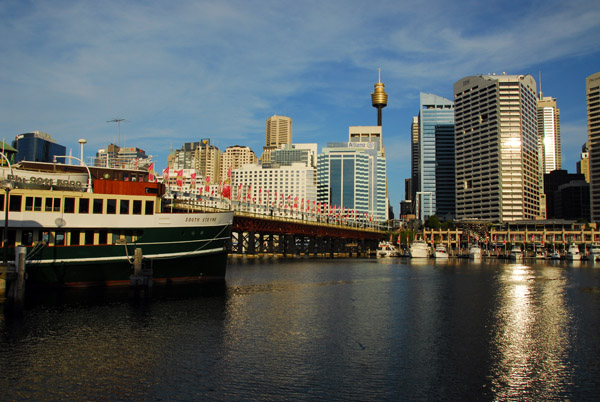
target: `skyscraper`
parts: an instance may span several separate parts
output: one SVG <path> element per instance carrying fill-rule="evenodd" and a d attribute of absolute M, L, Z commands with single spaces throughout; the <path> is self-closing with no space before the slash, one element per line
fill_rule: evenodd
<path fill-rule="evenodd" d="M 587 117 L 590 167 L 590 194 L 591 220 L 597 223 L 600 219 L 600 71 L 586 78 Z"/>
<path fill-rule="evenodd" d="M 419 125 L 418 154 L 418 181 L 415 201 L 419 208 L 416 212 L 420 219 L 425 220 L 430 216 L 435 215 L 442 217 L 453 218 L 455 214 L 455 167 L 454 130 L 454 107 L 452 101 L 433 94 L 421 93 L 418 121 Z"/>
<path fill-rule="evenodd" d="M 266 120 L 266 137 L 265 146 L 263 149 L 263 153 L 261 157 L 261 162 L 270 162 L 270 152 L 274 149 L 276 149 L 285 144 L 292 144 L 292 119 L 288 117 L 273 115 Z"/>
<path fill-rule="evenodd" d="M 537 102 L 538 116 L 538 130 L 541 149 L 542 163 L 543 173 L 548 173 L 554 170 L 561 169 L 562 167 L 561 141 L 560 136 L 560 111 L 557 107 L 556 98 L 548 97 L 543 97 L 540 93 L 540 97 Z"/>
<path fill-rule="evenodd" d="M 349 129 L 349 141 L 345 143 L 329 143 L 318 157 L 318 186 L 317 198 L 319 202 L 368 214 L 381 221 L 386 221 L 388 217 L 388 202 L 386 192 L 386 159 L 380 149 L 382 144 L 380 135 L 369 135 L 370 141 L 364 141 L 368 137 L 352 135 L 360 132 L 381 133 L 381 127 L 375 126 L 356 126 Z"/>
<path fill-rule="evenodd" d="M 531 220 L 540 217 L 542 182 L 539 158 L 537 119 L 536 81 L 529 75 L 497 75 L 465 77 L 454 84 L 456 149 L 456 219 L 477 219 L 495 221 Z"/>
<path fill-rule="evenodd" d="M 414 212 L 414 203 L 419 180 L 419 116 L 413 116 L 411 124 L 411 193 L 405 195 L 405 199 L 413 201 L 413 214 Z"/>

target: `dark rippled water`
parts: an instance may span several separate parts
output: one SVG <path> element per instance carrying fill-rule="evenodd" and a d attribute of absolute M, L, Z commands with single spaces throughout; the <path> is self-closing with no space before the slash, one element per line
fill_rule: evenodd
<path fill-rule="evenodd" d="M 188 286 L 156 289 L 150 300 L 132 298 L 127 290 L 102 290 L 44 294 L 29 299 L 23 319 L 0 317 L 0 400 L 82 400 L 105 401 L 136 400 L 226 400 L 495 401 L 588 401 L 597 400 L 600 389 L 600 268 L 584 263 L 507 264 L 500 262 L 473 264 L 460 259 L 443 263 L 399 260 L 353 260 L 231 261 L 225 287 Z"/>

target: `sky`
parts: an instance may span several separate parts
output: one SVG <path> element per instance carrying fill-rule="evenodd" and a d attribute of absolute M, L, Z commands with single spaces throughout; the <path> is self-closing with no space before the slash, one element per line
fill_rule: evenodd
<path fill-rule="evenodd" d="M 544 1 L 486 1 L 318 0 L 165 1 L 157 0 L 50 1 L 0 0 L 0 134 L 9 144 L 19 134 L 40 129 L 79 157 L 78 139 L 85 138 L 84 160 L 111 143 L 141 148 L 154 159 L 159 170 L 166 167 L 167 155 L 187 142 L 208 138 L 222 150 L 233 145 L 248 145 L 259 157 L 265 144 L 265 120 L 274 114 L 293 118 L 293 143 L 319 143 L 319 150 L 329 142 L 347 141 L 349 126 L 377 125 L 377 114 L 370 97 L 380 69 L 389 104 L 383 111 L 383 143 L 386 149 L 389 198 L 396 214 L 404 194 L 404 179 L 410 177 L 410 128 L 412 117 L 418 114 L 420 91 L 453 99 L 453 84 L 467 76 L 492 73 L 531 74 L 539 84 L 540 74 L 543 94 L 557 98 L 561 114 L 563 168 L 573 173 L 587 134 L 585 78 L 600 70 L 600 2 L 596 0 Z M 119 125 L 110 121 L 117 118 L 127 119 Z"/>

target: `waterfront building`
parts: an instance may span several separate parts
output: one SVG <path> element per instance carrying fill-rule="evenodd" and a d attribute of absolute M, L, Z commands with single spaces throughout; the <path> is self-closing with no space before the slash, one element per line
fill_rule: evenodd
<path fill-rule="evenodd" d="M 313 212 L 317 198 L 316 179 L 316 169 L 301 162 L 294 162 L 290 164 L 274 167 L 267 167 L 260 164 L 247 164 L 232 171 L 231 185 L 232 193 L 231 199 L 234 204 L 234 208 L 239 209 L 249 208 L 256 211 L 271 213 L 275 215 L 299 214 L 306 213 L 308 208 Z"/>
<path fill-rule="evenodd" d="M 503 75 L 495 75 L 466 77 L 456 82 L 454 88 L 456 155 L 456 219 L 476 219 L 500 222 L 540 218 L 542 210 L 541 205 L 542 182 L 538 144 L 536 82 L 531 75 Z"/>
<path fill-rule="evenodd" d="M 446 219 L 453 219 L 455 214 L 455 156 L 454 133 L 454 107 L 452 101 L 433 94 L 421 93 L 418 121 L 419 126 L 418 151 L 418 180 L 415 200 L 417 209 L 417 217 L 424 221 L 430 216 L 437 215 Z"/>
<path fill-rule="evenodd" d="M 584 219 L 589 221 L 590 217 L 589 210 L 589 187 L 585 181 L 585 176 L 582 174 L 570 174 L 566 170 L 558 169 L 544 175 L 544 190 L 546 198 L 546 207 L 547 219 Z M 572 204 L 566 202 L 570 200 Z M 580 197 L 586 198 L 587 194 L 587 200 Z"/>
<path fill-rule="evenodd" d="M 576 162 L 576 170 L 578 174 L 583 174 L 587 183 L 591 182 L 590 181 L 589 160 L 589 154 L 588 143 L 586 142 L 582 147 L 582 151 L 580 155 L 580 161 Z"/>
<path fill-rule="evenodd" d="M 538 132 L 541 149 L 541 160 L 543 173 L 548 173 L 554 170 L 562 168 L 562 159 L 560 129 L 560 111 L 557 106 L 556 98 L 548 97 L 543 97 L 540 92 L 540 97 L 537 101 L 538 123 Z"/>
<path fill-rule="evenodd" d="M 235 145 L 226 148 L 221 157 L 221 165 L 220 169 L 222 178 L 225 179 L 227 172 L 240 168 L 247 164 L 254 164 L 258 163 L 258 159 L 255 153 L 250 148 L 246 146 Z"/>
<path fill-rule="evenodd" d="M 96 153 L 96 155 L 92 166 L 100 167 L 138 169 L 143 169 L 148 167 L 151 162 L 151 158 L 146 154 L 144 150 L 134 147 L 120 147 L 114 144 L 110 144 L 105 148 L 99 149 Z"/>
<path fill-rule="evenodd" d="M 591 214 L 591 219 L 595 222 L 600 220 L 600 71 L 586 78 L 587 123 L 588 133 L 590 172 Z"/>
<path fill-rule="evenodd" d="M 263 149 L 263 153 L 261 157 L 261 162 L 270 162 L 270 155 L 272 150 L 276 149 L 285 144 L 292 144 L 292 120 L 290 117 L 273 115 L 266 120 L 266 137 L 265 146 Z"/>
<path fill-rule="evenodd" d="M 318 156 L 318 190 L 317 199 L 319 203 L 338 209 L 352 210 L 372 220 L 387 221 L 389 212 L 388 207 L 389 203 L 386 194 L 386 160 L 382 153 L 377 150 L 377 142 L 366 142 L 350 141 L 345 143 L 329 143 Z"/>
<path fill-rule="evenodd" d="M 16 162 L 24 161 L 22 160 L 37 162 L 46 162 L 53 163 L 55 156 L 66 156 L 66 147 L 59 144 L 48 134 L 41 131 L 34 131 L 29 133 L 25 133 L 17 135 L 13 143 L 13 147 L 17 149 Z M 63 158 L 59 158 L 58 162 L 63 163 L 69 163 L 69 161 Z"/>

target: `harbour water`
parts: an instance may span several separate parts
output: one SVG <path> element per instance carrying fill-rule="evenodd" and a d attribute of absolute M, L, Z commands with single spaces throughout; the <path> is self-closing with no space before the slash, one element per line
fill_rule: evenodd
<path fill-rule="evenodd" d="M 587 262 L 534 261 L 517 264 L 497 260 L 474 263 L 460 259 L 416 261 L 399 259 L 273 260 L 230 260 L 225 286 L 179 286 L 156 289 L 151 298 L 132 299 L 128 289 L 103 289 L 42 294 L 29 298 L 23 318 L 0 317 L 0 401 L 82 400 L 105 401 L 170 400 L 185 401 L 213 400 L 508 401 L 596 401 L 600 390 L 600 267 Z"/>

